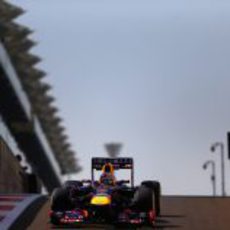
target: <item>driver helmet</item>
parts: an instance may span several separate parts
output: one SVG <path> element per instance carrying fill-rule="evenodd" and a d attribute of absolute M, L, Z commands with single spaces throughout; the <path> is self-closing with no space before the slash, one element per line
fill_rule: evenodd
<path fill-rule="evenodd" d="M 114 174 L 114 167 L 111 163 L 108 163 L 104 164 L 104 165 L 102 169 L 102 172 L 105 173 L 109 173 Z"/>
<path fill-rule="evenodd" d="M 105 185 L 114 185 L 115 183 L 114 168 L 112 164 L 111 163 L 107 163 L 103 166 L 102 171 L 103 172 L 100 178 L 100 183 L 104 184 Z"/>

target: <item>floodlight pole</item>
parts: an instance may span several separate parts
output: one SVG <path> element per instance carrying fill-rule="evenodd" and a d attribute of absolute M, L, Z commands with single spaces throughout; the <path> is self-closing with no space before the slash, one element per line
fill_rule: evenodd
<path fill-rule="evenodd" d="M 206 161 L 203 165 L 203 169 L 206 170 L 209 164 L 210 166 L 211 164 L 212 169 L 211 180 L 213 188 L 213 196 L 216 196 L 216 177 L 215 162 L 212 160 L 208 160 L 210 161 Z"/>
<path fill-rule="evenodd" d="M 95 177 L 94 179 L 94 169 L 93 158 L 91 161 L 91 179 L 94 184 Z"/>
<path fill-rule="evenodd" d="M 225 187 L 225 172 L 224 157 L 224 144 L 221 142 L 218 142 L 214 143 L 211 147 L 211 151 L 214 152 L 215 152 L 216 148 L 219 147 L 220 147 L 221 161 L 221 179 L 222 195 L 223 197 L 226 196 Z"/>
<path fill-rule="evenodd" d="M 110 158 L 114 158 L 118 157 L 118 156 L 120 153 L 121 147 L 122 149 L 122 144 L 120 143 L 108 143 L 104 145 L 108 155 L 109 155 Z"/>

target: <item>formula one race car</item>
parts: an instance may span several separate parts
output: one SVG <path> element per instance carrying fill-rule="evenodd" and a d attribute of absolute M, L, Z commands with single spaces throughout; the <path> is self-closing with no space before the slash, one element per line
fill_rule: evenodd
<path fill-rule="evenodd" d="M 143 181 L 140 186 L 134 186 L 134 167 L 132 158 L 92 158 L 92 176 L 91 180 L 75 181 L 66 181 L 63 187 L 55 189 L 52 194 L 51 199 L 50 222 L 54 225 L 72 225 L 76 227 L 86 224 L 111 224 L 116 226 L 121 225 L 129 225 L 133 226 L 148 225 L 153 226 L 157 216 L 160 215 L 160 183 L 156 181 Z M 130 180 L 116 180 L 114 173 L 115 170 L 126 169 L 131 169 Z M 95 180 L 94 170 L 102 170 L 99 180 Z M 130 182 L 131 186 L 127 186 Z"/>

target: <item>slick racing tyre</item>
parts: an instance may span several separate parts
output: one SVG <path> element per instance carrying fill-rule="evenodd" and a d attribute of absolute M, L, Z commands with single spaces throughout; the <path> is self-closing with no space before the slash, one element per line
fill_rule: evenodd
<path fill-rule="evenodd" d="M 81 181 L 69 180 L 67 181 L 65 181 L 64 186 L 64 187 L 68 187 L 66 188 L 71 187 L 76 188 L 76 189 L 84 185 L 83 184 Z"/>
<path fill-rule="evenodd" d="M 140 211 L 147 212 L 153 209 L 154 197 L 153 190 L 144 185 L 140 185 L 142 186 L 139 186 L 134 195 L 132 203 L 133 203 L 134 208 L 138 209 Z"/>
<path fill-rule="evenodd" d="M 68 189 L 64 187 L 65 188 L 56 188 L 53 192 L 51 198 L 51 210 L 56 211 L 61 211 L 70 210 L 74 208 L 74 205 L 73 205 L 69 196 L 69 191 Z"/>
<path fill-rule="evenodd" d="M 157 217 L 158 216 L 160 215 L 160 203 L 161 191 L 161 187 L 159 182 L 157 181 L 143 181 L 141 184 L 151 189 L 152 189 L 152 190 L 154 194 L 154 202 L 153 200 L 154 204 Z"/>

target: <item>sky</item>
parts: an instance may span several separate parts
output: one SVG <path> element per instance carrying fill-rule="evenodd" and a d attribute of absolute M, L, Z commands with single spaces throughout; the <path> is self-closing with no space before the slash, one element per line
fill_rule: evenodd
<path fill-rule="evenodd" d="M 47 72 L 47 80 L 53 87 L 52 93 L 56 99 L 55 103 L 60 109 L 59 115 L 63 118 L 63 122 L 81 165 L 84 171 L 72 177 L 77 179 L 90 177 L 90 159 L 94 156 L 107 156 L 103 146 L 107 142 L 120 142 L 124 145 L 120 156 L 133 156 L 135 163 L 135 180 L 137 184 L 146 179 L 160 180 L 163 194 L 192 195 L 212 195 L 212 190 L 210 178 L 211 169 L 203 170 L 202 166 L 205 161 L 212 159 L 216 162 L 217 172 L 217 191 L 220 196 L 220 148 L 214 153 L 210 153 L 210 145 L 217 141 L 226 144 L 226 134 L 230 129 L 230 27 L 230 2 L 222 0 L 195 0 L 191 1 L 169 0 L 52 0 L 48 1 L 10 0 L 28 11 L 16 21 L 33 28 L 34 32 L 30 37 L 39 44 L 31 51 L 44 59 L 38 66 Z M 230 163 L 225 152 L 227 194 L 230 195 Z"/>

